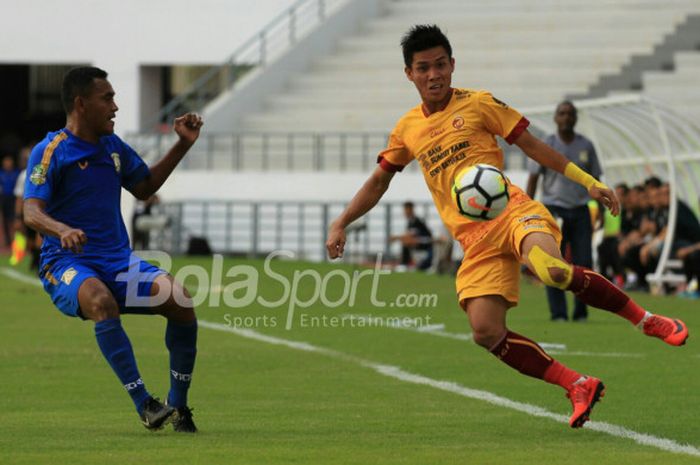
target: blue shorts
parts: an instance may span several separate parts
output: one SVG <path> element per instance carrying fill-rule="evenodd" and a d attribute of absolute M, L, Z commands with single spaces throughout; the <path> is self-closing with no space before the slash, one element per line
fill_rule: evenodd
<path fill-rule="evenodd" d="M 152 314 L 151 307 L 146 304 L 151 294 L 152 284 L 156 277 L 167 272 L 133 255 L 101 256 L 74 254 L 64 256 L 51 258 L 50 263 L 41 263 L 39 276 L 45 290 L 50 296 L 55 306 L 67 316 L 82 317 L 78 300 L 78 290 L 86 279 L 93 277 L 98 279 L 109 288 L 119 307 L 120 313 Z"/>

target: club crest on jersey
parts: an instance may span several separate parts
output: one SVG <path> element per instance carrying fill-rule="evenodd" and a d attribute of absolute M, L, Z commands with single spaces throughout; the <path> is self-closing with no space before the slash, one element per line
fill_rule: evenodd
<path fill-rule="evenodd" d="M 67 285 L 70 285 L 72 281 L 78 273 L 75 269 L 71 267 L 64 272 L 61 277 L 61 281 Z"/>
<path fill-rule="evenodd" d="M 120 155 L 116 152 L 111 154 L 111 158 L 112 158 L 114 163 L 116 172 L 119 173 L 120 173 L 121 168 Z"/>
<path fill-rule="evenodd" d="M 463 117 L 462 116 L 459 116 L 455 117 L 452 123 L 453 127 L 458 130 L 462 128 L 464 126 L 465 122 Z"/>
<path fill-rule="evenodd" d="M 32 170 L 30 177 L 30 181 L 35 185 L 43 185 L 46 181 L 46 171 L 43 165 L 36 165 Z"/>

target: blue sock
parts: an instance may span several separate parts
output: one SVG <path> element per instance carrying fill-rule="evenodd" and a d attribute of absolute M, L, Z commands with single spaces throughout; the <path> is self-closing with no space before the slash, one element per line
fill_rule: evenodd
<path fill-rule="evenodd" d="M 165 337 L 166 346 L 170 353 L 170 371 L 171 386 L 168 397 L 168 404 L 176 408 L 186 406 L 187 404 L 187 393 L 190 386 L 197 351 L 196 347 L 197 337 L 197 320 L 192 321 L 194 322 L 182 324 L 168 321 Z"/>
<path fill-rule="evenodd" d="M 118 318 L 100 321 L 95 324 L 95 333 L 98 344 L 104 356 L 130 395 L 139 413 L 141 413 L 144 401 L 150 396 L 145 387 L 139 373 L 131 344 Z"/>

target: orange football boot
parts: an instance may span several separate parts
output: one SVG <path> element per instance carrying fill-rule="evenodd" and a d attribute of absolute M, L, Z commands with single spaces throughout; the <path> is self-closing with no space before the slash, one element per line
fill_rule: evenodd
<path fill-rule="evenodd" d="M 674 346 L 679 346 L 684 345 L 689 335 L 687 327 L 683 321 L 653 314 L 643 320 L 643 331 L 646 335 L 659 338 L 668 344 Z"/>
<path fill-rule="evenodd" d="M 587 377 L 576 382 L 568 389 L 567 396 L 571 401 L 573 408 L 573 413 L 568 422 L 572 428 L 580 428 L 585 422 L 589 420 L 590 412 L 595 404 L 605 393 L 605 386 L 599 379 L 592 377 Z"/>

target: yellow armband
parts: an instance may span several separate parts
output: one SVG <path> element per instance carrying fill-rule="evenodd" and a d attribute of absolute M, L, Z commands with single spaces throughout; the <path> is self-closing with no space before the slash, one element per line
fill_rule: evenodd
<path fill-rule="evenodd" d="M 577 183 L 583 186 L 588 190 L 592 187 L 595 186 L 607 189 L 607 186 L 597 180 L 589 174 L 582 170 L 577 165 L 570 161 L 566 166 L 563 174 L 568 178 Z"/>

